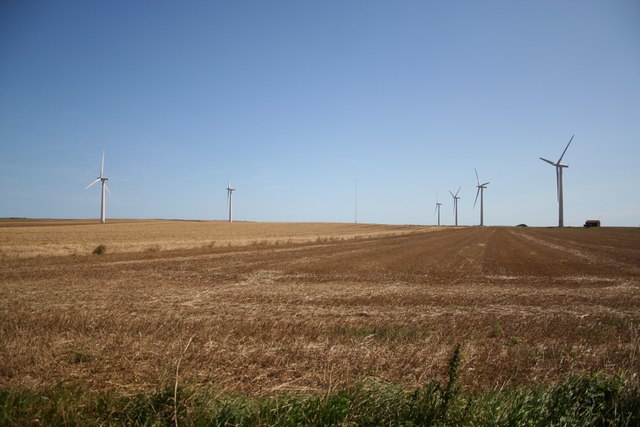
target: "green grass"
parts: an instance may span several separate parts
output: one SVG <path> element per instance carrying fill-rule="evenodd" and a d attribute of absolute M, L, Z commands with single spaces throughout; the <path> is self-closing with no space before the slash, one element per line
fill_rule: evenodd
<path fill-rule="evenodd" d="M 292 394 L 259 398 L 225 396 L 221 397 L 210 391 L 179 389 L 177 410 L 179 425 L 212 426 L 233 425 L 247 426 L 264 425 L 292 426 L 297 425 L 352 425 L 367 426 L 390 425 L 416 426 L 421 425 L 518 426 L 602 425 L 640 425 L 640 396 L 637 386 L 618 376 L 587 375 L 572 377 L 559 384 L 528 389 L 495 390 L 481 395 L 461 393 L 457 387 L 442 386 L 433 381 L 409 392 L 398 385 L 376 380 L 366 380 L 356 386 L 321 395 Z M 173 387 L 168 387 L 152 392 L 127 395 L 110 392 L 99 393 L 66 386 L 60 386 L 38 392 L 0 389 L 0 425 L 66 425 L 73 426 L 96 425 L 175 425 Z"/>
<path fill-rule="evenodd" d="M 640 425 L 640 390 L 636 376 L 610 376 L 591 374 L 570 377 L 562 383 L 535 387 L 495 390 L 478 395 L 463 392 L 457 378 L 461 353 L 458 345 L 449 363 L 449 378 L 446 385 L 433 381 L 409 391 L 399 385 L 372 379 L 366 380 L 353 387 L 322 394 L 292 394 L 255 398 L 243 396 L 221 396 L 213 390 L 191 387 L 179 388 L 175 403 L 173 385 L 151 392 L 127 395 L 116 392 L 97 392 L 61 385 L 50 389 L 37 391 L 0 389 L 0 425 L 57 425 L 80 426 L 104 425 L 157 426 L 176 425 L 175 413 L 180 425 L 207 426 L 276 426 L 319 426 L 338 425 L 371 426 L 389 425 L 416 426 L 430 425 L 441 426 L 631 426 Z"/>

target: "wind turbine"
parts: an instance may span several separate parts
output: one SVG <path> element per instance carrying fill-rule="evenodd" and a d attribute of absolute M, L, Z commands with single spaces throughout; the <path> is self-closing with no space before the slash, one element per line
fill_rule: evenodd
<path fill-rule="evenodd" d="M 477 169 L 474 168 L 477 180 L 477 192 L 476 197 L 474 203 L 474 209 L 477 202 L 478 196 L 479 194 L 480 196 L 480 202 L 481 200 L 480 209 L 480 226 L 483 226 L 483 191 L 489 183 L 490 182 L 488 182 L 481 184 L 480 183 L 477 172 Z"/>
<path fill-rule="evenodd" d="M 449 191 L 452 196 L 454 200 L 454 206 L 455 222 L 455 226 L 458 226 L 458 216 L 457 203 L 460 198 L 458 195 L 459 192 L 461 188 L 460 186 L 459 188 L 455 194 L 450 191 Z"/>
<path fill-rule="evenodd" d="M 438 200 L 438 195 L 436 198 L 436 206 L 434 211 L 434 215 L 435 214 L 437 210 L 438 224 L 439 227 L 440 225 L 440 208 L 442 205 L 442 203 L 439 203 Z"/>
<path fill-rule="evenodd" d="M 232 220 L 232 194 L 235 189 L 231 187 L 230 182 L 230 180 L 226 189 L 227 191 L 227 203 L 229 210 L 229 220 L 228 220 L 231 224 Z"/>
<path fill-rule="evenodd" d="M 563 228 L 563 190 L 562 173 L 562 169 L 569 166 L 561 163 L 561 162 L 567 150 L 575 135 L 572 136 L 559 159 L 555 163 L 547 159 L 540 157 L 540 159 L 556 167 L 557 189 L 557 197 L 559 205 L 559 221 L 558 226 Z"/>
<path fill-rule="evenodd" d="M 101 166 L 100 173 L 99 177 L 86 187 L 85 190 L 91 187 L 97 183 L 97 182 L 101 182 L 101 212 L 100 223 L 103 224 L 106 222 L 106 217 L 105 194 L 105 190 L 111 194 L 105 182 L 110 179 L 104 176 L 104 160 L 105 154 L 103 150 Z"/>

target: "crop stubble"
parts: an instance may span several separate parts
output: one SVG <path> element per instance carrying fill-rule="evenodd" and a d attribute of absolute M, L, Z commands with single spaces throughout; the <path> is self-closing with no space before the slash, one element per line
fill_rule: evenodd
<path fill-rule="evenodd" d="M 321 390 L 348 385 L 369 376 L 414 386 L 431 378 L 444 379 L 447 358 L 457 343 L 463 344 L 462 382 L 471 389 L 555 381 L 583 371 L 638 372 L 640 257 L 640 229 L 534 229 L 476 227 L 453 229 L 416 229 L 410 234 L 353 240 L 223 247 L 83 256 L 3 258 L 0 276 L 0 385 L 36 388 L 64 382 L 100 389 L 115 388 L 148 389 L 173 382 L 176 363 L 190 337 L 194 340 L 180 362 L 180 379 L 186 383 L 218 387 L 222 391 L 262 394 L 291 390 Z"/>

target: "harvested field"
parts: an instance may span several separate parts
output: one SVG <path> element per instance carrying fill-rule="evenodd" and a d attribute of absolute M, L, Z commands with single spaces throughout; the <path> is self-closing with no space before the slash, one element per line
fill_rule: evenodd
<path fill-rule="evenodd" d="M 97 390 L 116 389 L 146 390 L 173 383 L 179 358 L 181 382 L 233 392 L 261 395 L 293 390 L 322 391 L 353 384 L 370 376 L 414 387 L 432 378 L 443 380 L 447 372 L 447 360 L 456 344 L 462 344 L 461 384 L 473 391 L 508 385 L 528 385 L 558 381 L 572 374 L 592 371 L 638 373 L 640 336 L 640 233 L 639 229 L 435 228 L 401 228 L 363 225 L 283 224 L 278 231 L 264 231 L 275 225 L 236 223 L 234 241 L 245 242 L 271 238 L 281 243 L 180 248 L 191 224 L 164 237 L 159 233 L 150 238 L 128 236 L 140 229 L 138 236 L 150 236 L 157 222 L 113 224 L 95 232 L 95 225 L 75 225 L 57 235 L 52 226 L 0 228 L 3 249 L 0 273 L 0 380 L 1 387 L 38 389 L 63 382 Z M 88 244 L 81 237 L 115 229 L 104 255 L 58 256 L 62 250 L 38 247 L 44 241 L 81 248 L 84 255 L 99 241 Z M 153 241 L 162 241 L 161 250 L 133 251 L 137 237 L 141 248 Z"/>
<path fill-rule="evenodd" d="M 427 227 L 328 223 L 269 223 L 205 221 L 151 220 L 111 220 L 106 224 L 100 224 L 95 220 L 40 220 L 2 219 L 0 223 L 0 256 L 13 257 L 76 255 L 89 255 L 99 245 L 104 245 L 109 253 L 135 252 L 237 246 L 274 245 L 360 238 L 389 235 L 398 235 L 428 229 Z"/>

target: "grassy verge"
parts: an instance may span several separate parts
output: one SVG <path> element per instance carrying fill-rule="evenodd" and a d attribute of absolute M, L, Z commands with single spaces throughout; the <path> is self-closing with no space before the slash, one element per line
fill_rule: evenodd
<path fill-rule="evenodd" d="M 507 390 L 495 390 L 477 396 L 462 392 L 457 382 L 459 355 L 458 348 L 450 361 L 449 381 L 443 385 L 433 381 L 411 391 L 395 384 L 374 380 L 366 380 L 353 387 L 322 394 L 291 394 L 258 398 L 220 395 L 208 390 L 187 387 L 178 389 L 175 400 L 172 386 L 152 392 L 126 395 L 113 391 L 100 393 L 61 385 L 48 390 L 36 391 L 1 389 L 0 394 L 0 425 L 234 425 L 245 426 L 268 425 L 356 425 L 370 426 L 387 425 L 454 425 L 485 426 L 618 425 L 627 426 L 640 425 L 640 390 L 636 377 L 608 376 L 593 374 L 572 377 L 558 384 Z"/>
<path fill-rule="evenodd" d="M 307 395 L 293 394 L 260 398 L 221 396 L 205 391 L 189 391 L 183 388 L 178 391 L 177 417 L 180 425 L 237 425 L 244 426 L 267 425 L 471 425 L 476 426 L 549 425 L 640 425 L 640 393 L 621 377 L 590 375 L 570 378 L 559 384 L 531 389 L 501 390 L 475 396 L 457 392 L 449 393 L 447 388 L 433 382 L 409 392 L 394 384 L 370 380 L 348 389 L 339 390 L 323 395 Z M 99 393 L 68 387 L 61 386 L 39 392 L 0 390 L 0 425 L 175 425 L 174 391 L 172 387 L 148 393 L 124 395 L 115 392 Z"/>

